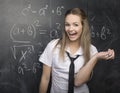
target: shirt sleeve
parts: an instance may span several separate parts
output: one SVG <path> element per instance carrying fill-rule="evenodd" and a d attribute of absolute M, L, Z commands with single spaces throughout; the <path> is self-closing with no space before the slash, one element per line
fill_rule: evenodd
<path fill-rule="evenodd" d="M 57 40 L 53 40 L 48 43 L 48 44 L 39 58 L 39 61 L 44 64 L 49 66 L 50 68 L 52 65 L 52 60 L 53 50 Z"/>
<path fill-rule="evenodd" d="M 91 45 L 91 49 L 90 53 L 91 57 L 97 53 L 98 53 L 98 52 L 97 48 L 93 45 Z"/>

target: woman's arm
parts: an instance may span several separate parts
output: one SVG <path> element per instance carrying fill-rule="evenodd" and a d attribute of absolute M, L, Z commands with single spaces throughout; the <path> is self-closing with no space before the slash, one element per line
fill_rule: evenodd
<path fill-rule="evenodd" d="M 43 70 L 42 74 L 41 81 L 39 89 L 39 93 L 46 93 L 47 91 L 48 86 L 50 78 L 51 69 L 52 68 L 44 64 L 43 66 Z"/>
<path fill-rule="evenodd" d="M 114 59 L 115 53 L 114 55 L 114 50 L 108 49 L 108 51 L 96 53 L 89 61 L 86 65 L 81 68 L 75 77 L 75 84 L 74 82 L 75 86 L 79 86 L 89 80 L 90 75 L 94 67 L 99 59 L 103 59 L 106 60 L 110 59 Z"/>

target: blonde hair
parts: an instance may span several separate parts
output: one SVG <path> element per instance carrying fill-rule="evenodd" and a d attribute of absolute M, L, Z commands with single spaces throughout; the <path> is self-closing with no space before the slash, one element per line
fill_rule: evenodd
<path fill-rule="evenodd" d="M 91 40 L 90 35 L 89 26 L 86 14 L 85 13 L 82 9 L 76 8 L 75 8 L 68 10 L 65 14 L 65 19 L 66 17 L 66 16 L 70 14 L 77 15 L 81 18 L 81 22 L 83 27 L 82 28 L 83 31 L 82 31 L 80 39 L 80 43 L 83 51 L 83 55 L 85 62 L 85 63 L 89 61 L 90 57 L 90 46 Z M 68 37 L 65 31 L 62 32 L 62 37 L 58 42 L 56 46 L 59 44 L 60 44 L 60 50 L 59 54 L 61 55 L 59 55 L 60 57 L 60 58 L 64 59 L 64 57 L 66 42 L 68 41 Z"/>

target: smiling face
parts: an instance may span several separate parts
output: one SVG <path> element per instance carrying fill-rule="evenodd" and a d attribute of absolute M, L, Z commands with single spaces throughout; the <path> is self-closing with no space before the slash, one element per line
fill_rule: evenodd
<path fill-rule="evenodd" d="M 67 34 L 70 41 L 79 41 L 80 35 L 81 37 L 82 27 L 81 20 L 80 16 L 72 14 L 70 14 L 66 16 L 65 21 L 65 30 Z"/>

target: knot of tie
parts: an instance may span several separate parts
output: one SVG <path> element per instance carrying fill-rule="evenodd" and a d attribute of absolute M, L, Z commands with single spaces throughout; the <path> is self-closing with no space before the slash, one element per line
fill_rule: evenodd
<path fill-rule="evenodd" d="M 71 62 L 69 69 L 69 74 L 68 87 L 68 93 L 74 93 L 74 61 L 81 55 L 77 55 L 75 58 L 71 57 L 69 53 L 67 52 L 66 52 Z"/>

